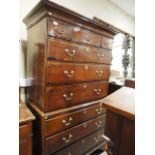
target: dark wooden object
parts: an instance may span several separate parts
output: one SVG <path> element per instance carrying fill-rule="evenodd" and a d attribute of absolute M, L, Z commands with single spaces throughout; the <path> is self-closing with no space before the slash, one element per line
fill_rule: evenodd
<path fill-rule="evenodd" d="M 135 153 L 135 105 L 134 101 L 135 91 L 133 88 L 125 87 L 123 87 L 121 88 L 104 99 L 103 100 L 103 106 L 106 107 L 107 111 L 107 116 L 105 132 L 106 135 L 111 138 L 111 139 L 114 143 L 114 149 L 113 151 L 114 155 L 134 155 Z"/>
<path fill-rule="evenodd" d="M 104 133 L 104 126 L 105 110 L 100 103 L 102 98 L 108 95 L 108 83 L 110 72 L 112 39 L 117 32 L 109 28 L 109 27 L 95 23 L 94 21 L 47 0 L 43 0 L 25 17 L 24 22 L 26 23 L 28 31 L 28 41 L 27 64 L 27 77 L 32 78 L 32 84 L 29 88 L 27 101 L 31 110 L 36 114 L 37 118 L 34 124 L 34 136 L 35 144 L 34 155 L 52 155 L 61 150 L 61 149 L 73 151 L 74 147 L 82 148 L 82 144 L 78 140 L 88 137 L 94 138 L 92 134 L 98 132 Z M 92 150 L 95 146 L 94 142 L 89 147 L 88 143 L 86 148 L 81 150 L 80 155 L 81 155 L 85 152 Z M 99 135 L 98 140 L 100 142 L 95 144 L 103 143 Z M 72 146 L 74 142 L 76 145 Z"/>
<path fill-rule="evenodd" d="M 33 137 L 32 132 L 32 122 L 35 118 L 34 116 L 26 106 L 24 103 L 20 103 L 19 106 L 19 155 L 32 155 L 32 135 Z"/>
<path fill-rule="evenodd" d="M 133 88 L 135 88 L 135 79 L 126 79 L 125 82 L 125 86 Z"/>
<path fill-rule="evenodd" d="M 109 85 L 109 89 L 108 93 L 109 95 L 114 92 L 118 90 L 119 89 L 125 85 L 121 84 L 123 85 L 119 85 L 113 82 L 110 82 Z"/>
<path fill-rule="evenodd" d="M 114 83 L 115 82 L 110 82 L 109 85 L 109 92 L 108 93 L 109 95 L 114 92 L 121 88 L 121 87 L 126 86 L 131 88 L 135 88 L 135 79 L 125 79 L 125 80 L 124 84 L 120 84 L 122 85 L 118 84 Z"/>

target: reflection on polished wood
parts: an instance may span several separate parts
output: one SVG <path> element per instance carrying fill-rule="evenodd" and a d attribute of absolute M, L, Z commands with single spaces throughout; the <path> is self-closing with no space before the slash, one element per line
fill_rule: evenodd
<path fill-rule="evenodd" d="M 135 95 L 135 90 L 131 88 L 125 87 L 123 87 L 121 88 L 107 97 L 105 99 L 104 97 L 103 103 L 104 101 L 104 106 L 108 109 L 118 114 L 130 119 L 134 120 L 135 118 L 135 98 L 134 93 Z"/>
<path fill-rule="evenodd" d="M 26 103 L 22 103 L 22 101 L 19 105 L 19 123 L 20 125 L 25 123 L 30 122 L 33 120 L 35 120 L 35 117 L 25 104 Z"/>

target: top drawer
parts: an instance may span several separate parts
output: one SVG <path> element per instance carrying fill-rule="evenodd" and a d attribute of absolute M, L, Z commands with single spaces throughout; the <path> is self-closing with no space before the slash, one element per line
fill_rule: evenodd
<path fill-rule="evenodd" d="M 24 124 L 19 126 L 19 136 L 20 138 L 27 137 L 30 133 L 31 135 L 32 130 L 32 126 L 31 122 Z"/>
<path fill-rule="evenodd" d="M 72 40 L 76 42 L 84 43 L 96 46 L 101 46 L 101 35 L 97 34 L 87 30 L 82 29 L 79 27 L 75 27 L 72 25 L 58 20 L 52 19 L 51 18 L 48 22 L 48 35 L 50 36 L 54 36 L 59 38 L 63 38 L 68 40 Z"/>
<path fill-rule="evenodd" d="M 20 138 L 25 137 L 29 134 L 30 130 L 29 132 L 29 128 L 28 124 L 23 124 L 25 125 L 21 125 L 19 128 L 19 136 Z"/>

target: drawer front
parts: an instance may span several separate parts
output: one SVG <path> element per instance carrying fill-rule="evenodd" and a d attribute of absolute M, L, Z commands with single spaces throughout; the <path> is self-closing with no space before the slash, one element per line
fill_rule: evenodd
<path fill-rule="evenodd" d="M 99 46 L 100 48 L 101 42 L 101 36 L 90 31 L 85 30 L 78 27 L 74 27 L 73 30 L 72 36 L 74 41 L 81 42 L 92 45 L 97 46 Z"/>
<path fill-rule="evenodd" d="M 52 19 L 48 21 L 48 35 L 51 36 L 57 37 L 59 38 L 63 38 L 68 40 L 72 40 L 77 42 L 84 43 L 100 47 L 101 45 L 101 35 L 97 34 L 87 30 L 82 29 L 79 27 L 75 27 L 72 25 L 65 22 L 53 19 Z"/>
<path fill-rule="evenodd" d="M 24 138 L 23 136 L 23 138 L 19 138 L 19 155 L 32 155 L 32 138 L 30 135 Z"/>
<path fill-rule="evenodd" d="M 72 128 L 66 131 L 61 133 L 54 136 L 49 137 L 45 139 L 45 151 L 47 155 L 49 155 L 53 153 L 78 140 L 88 135 L 94 131 L 98 130 L 104 127 L 105 125 L 105 115 L 103 115 L 97 118 L 84 123 L 78 126 Z"/>
<path fill-rule="evenodd" d="M 113 40 L 109 38 L 103 37 L 102 38 L 102 47 L 110 49 L 112 49 Z"/>
<path fill-rule="evenodd" d="M 71 25 L 64 22 L 55 20 L 53 19 L 54 20 L 49 20 L 48 23 L 48 35 L 51 36 L 52 36 L 60 38 L 64 38 L 68 40 L 72 39 L 71 38 L 72 31 L 72 27 Z"/>
<path fill-rule="evenodd" d="M 91 150 L 97 145 L 98 145 L 103 142 L 105 141 L 102 138 L 103 133 L 104 135 L 104 129 L 103 131 L 102 129 L 92 134 L 85 138 L 82 138 L 84 139 L 78 141 L 62 150 L 58 152 L 54 153 L 54 155 L 82 155 L 87 152 Z"/>
<path fill-rule="evenodd" d="M 110 51 L 103 49 L 95 48 L 88 46 L 78 45 L 73 43 L 65 42 L 67 41 L 62 41 L 54 39 L 49 39 L 48 42 L 47 58 L 51 60 L 55 60 L 72 61 L 86 62 L 90 62 L 101 63 L 110 64 L 112 59 L 111 51 Z"/>
<path fill-rule="evenodd" d="M 32 155 L 32 124 L 30 123 L 22 125 L 19 126 L 19 154 L 22 155 Z"/>
<path fill-rule="evenodd" d="M 27 138 L 20 138 L 19 141 L 19 155 L 29 155 L 28 150 L 29 142 Z"/>
<path fill-rule="evenodd" d="M 54 118 L 47 120 L 46 119 L 45 131 L 45 135 L 46 137 L 57 133 L 63 131 L 72 127 L 80 124 L 90 119 L 94 118 L 103 114 L 105 114 L 106 110 L 106 109 L 101 106 L 103 105 L 98 104 L 97 105 L 74 112 L 59 116 L 59 117 Z"/>
<path fill-rule="evenodd" d="M 49 83 L 55 84 L 60 83 L 65 84 L 75 82 L 93 81 L 92 80 L 98 81 L 105 80 L 105 81 L 109 79 L 110 71 L 110 67 L 107 65 L 102 65 L 84 64 L 80 64 L 64 63 L 52 62 L 48 62 L 47 67 L 47 71 L 46 82 Z"/>
<path fill-rule="evenodd" d="M 108 95 L 108 86 L 109 86 L 108 82 L 94 82 L 90 83 L 74 84 L 70 85 L 58 86 L 46 87 L 46 111 L 49 111 L 56 110 L 73 106 L 81 104 L 84 102 L 92 101 L 103 98 L 104 97 Z"/>
<path fill-rule="evenodd" d="M 19 128 L 19 137 L 24 137 L 28 135 L 29 133 L 29 125 L 27 124 L 23 125 L 22 124 Z"/>

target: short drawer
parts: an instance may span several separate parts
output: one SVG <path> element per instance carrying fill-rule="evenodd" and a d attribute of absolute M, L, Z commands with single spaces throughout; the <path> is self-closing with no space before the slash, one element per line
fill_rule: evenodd
<path fill-rule="evenodd" d="M 103 137 L 102 139 L 102 135 L 104 135 L 104 130 L 102 129 L 86 137 L 81 140 L 78 141 L 62 150 L 58 152 L 54 153 L 54 155 L 82 155 L 87 152 L 91 150 L 97 145 L 99 145 L 99 144 L 104 142 Z"/>
<path fill-rule="evenodd" d="M 101 106 L 103 105 L 98 104 L 97 105 L 89 107 L 90 108 L 85 108 L 81 110 L 63 115 L 50 119 L 46 120 L 45 123 L 45 135 L 46 137 L 57 133 L 65 130 L 89 120 L 90 119 L 94 118 L 103 114 L 105 114 L 106 110 L 106 109 Z"/>
<path fill-rule="evenodd" d="M 48 39 L 48 46 L 47 55 L 47 59 L 52 60 L 58 60 L 69 61 L 88 62 L 103 63 L 107 64 L 111 64 L 112 57 L 111 52 L 111 51 L 104 49 L 100 48 L 96 48 L 88 46 L 75 44 L 76 43 L 71 43 L 69 42 L 56 39 Z"/>
<path fill-rule="evenodd" d="M 90 134 L 94 131 L 98 130 L 104 127 L 105 125 L 105 115 L 101 115 L 103 116 L 99 116 L 99 117 L 92 120 L 91 120 L 79 125 L 80 126 L 76 126 L 64 132 L 62 132 L 56 135 L 49 137 L 45 139 L 45 149 L 46 155 L 49 155 L 53 153 L 78 140 Z"/>
<path fill-rule="evenodd" d="M 32 137 L 33 136 L 29 135 L 26 137 L 20 138 L 19 141 L 19 155 L 32 155 Z"/>
<path fill-rule="evenodd" d="M 112 49 L 113 40 L 109 38 L 102 36 L 102 45 L 101 46 L 105 48 Z"/>
<path fill-rule="evenodd" d="M 82 29 L 79 27 L 74 27 L 73 30 L 72 36 L 74 41 L 81 42 L 92 45 L 97 46 L 101 47 L 100 46 L 101 44 L 101 37 L 100 35 L 87 30 Z"/>
<path fill-rule="evenodd" d="M 19 137 L 23 137 L 28 136 L 29 133 L 31 133 L 31 124 L 23 124 L 25 125 L 20 125 L 19 128 Z"/>
<path fill-rule="evenodd" d="M 47 112 L 60 109 L 69 107 L 81 104 L 84 102 L 93 101 L 107 96 L 108 94 L 108 88 L 109 84 L 106 80 L 105 82 L 95 82 L 87 83 L 75 84 L 60 86 L 56 86 L 46 87 L 46 110 Z"/>
<path fill-rule="evenodd" d="M 46 82 L 49 83 L 56 84 L 60 83 L 61 84 L 65 84 L 74 82 L 78 82 L 93 81 L 93 80 L 98 81 L 105 80 L 106 82 L 109 78 L 110 72 L 110 67 L 107 65 L 82 64 L 63 63 L 56 62 L 48 62 L 47 65 L 47 71 Z"/>
<path fill-rule="evenodd" d="M 28 150 L 29 152 L 29 141 L 27 137 L 25 138 L 20 138 L 19 141 L 19 155 L 29 155 Z"/>
<path fill-rule="evenodd" d="M 27 124 L 20 125 L 19 128 L 19 154 L 22 155 L 32 155 L 32 125 L 31 123 L 27 123 Z"/>
<path fill-rule="evenodd" d="M 57 20 L 56 20 L 52 19 L 54 20 L 49 20 L 48 23 L 48 35 L 51 36 L 57 37 L 60 38 L 64 38 L 68 40 L 70 40 L 72 36 L 71 37 L 72 31 L 72 27 L 71 25 L 61 21 Z"/>

